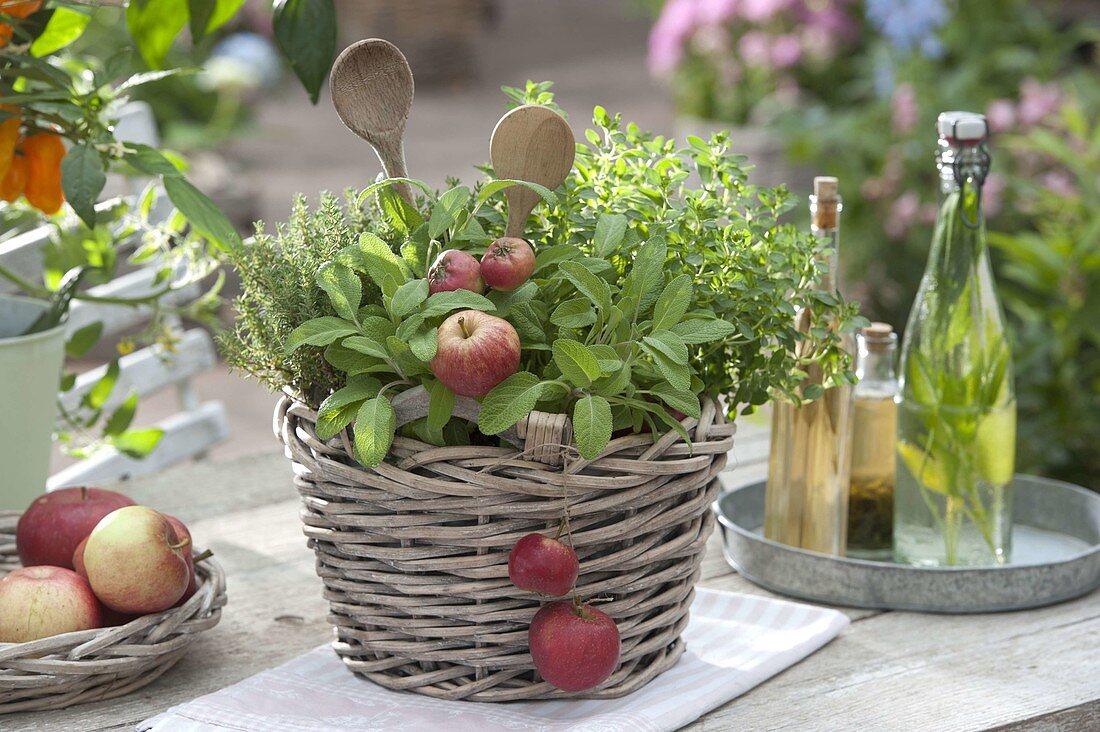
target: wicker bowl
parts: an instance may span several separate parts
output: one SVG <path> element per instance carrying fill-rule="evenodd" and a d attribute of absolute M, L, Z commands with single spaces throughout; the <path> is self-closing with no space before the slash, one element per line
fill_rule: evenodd
<path fill-rule="evenodd" d="M 175 664 L 200 633 L 214 627 L 219 621 L 226 598 L 224 571 L 214 559 L 209 558 L 196 565 L 198 587 L 195 595 L 180 607 L 138 618 L 122 626 L 68 633 L 22 644 L 0 644 L 0 714 L 26 711 L 55 710 L 82 703 L 113 698 L 130 693 L 154 681 Z M 0 577 L 20 566 L 15 547 L 15 535 L 19 512 L 0 511 Z"/>
<path fill-rule="evenodd" d="M 712 401 L 704 401 L 700 419 L 683 422 L 694 439 L 690 447 L 672 432 L 654 442 L 651 434 L 616 438 L 596 460 L 566 459 L 564 467 L 554 465 L 570 432 L 564 416 L 534 414 L 518 429 L 520 447 L 436 447 L 403 437 L 396 438 L 386 463 L 368 470 L 350 458 L 347 435 L 324 442 L 315 435 L 316 413 L 301 403 L 285 397 L 276 408 L 275 426 L 294 464 L 295 482 L 303 501 L 302 515 L 336 631 L 335 650 L 351 670 L 383 686 L 440 698 L 490 702 L 569 697 L 612 698 L 631 693 L 671 667 L 685 650 L 681 639 L 713 519 L 709 507 L 718 493 L 718 475 L 732 446 L 734 427 Z M 577 593 L 614 618 L 622 638 L 622 665 L 602 686 L 581 694 L 567 694 L 538 678 L 527 645 L 527 627 L 545 599 L 512 586 L 507 573 L 508 552 L 517 539 L 531 532 L 554 533 L 567 505 L 573 545 L 581 559 Z M 417 415 L 404 415 L 395 398 L 399 424 Z"/>

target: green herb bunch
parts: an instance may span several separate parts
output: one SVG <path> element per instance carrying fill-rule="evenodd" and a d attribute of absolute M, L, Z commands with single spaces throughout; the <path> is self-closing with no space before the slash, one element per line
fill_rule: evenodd
<path fill-rule="evenodd" d="M 679 151 L 670 140 L 650 136 L 597 108 L 587 144 L 579 145 L 575 169 L 557 192 L 519 181 L 490 180 L 472 189 L 458 184 L 437 197 L 419 181 L 404 180 L 425 194 L 410 206 L 382 180 L 363 191 L 357 204 L 368 207 L 360 232 L 348 220 L 329 228 L 300 209 L 280 245 L 257 241 L 268 253 L 237 261 L 238 268 L 280 269 L 274 277 L 243 272 L 245 289 L 238 304 L 244 326 L 229 343 L 233 364 L 275 386 L 290 385 L 319 409 L 318 436 L 328 440 L 352 423 L 357 460 L 370 467 L 384 460 L 395 433 L 396 416 L 390 400 L 396 393 L 421 385 L 431 394 L 429 416 L 402 429 L 414 437 L 436 445 L 482 441 L 509 428 L 535 409 L 571 415 L 578 450 L 584 458 L 596 458 L 617 430 L 659 434 L 672 429 L 689 439 L 681 419 L 699 416 L 701 395 L 722 399 L 730 414 L 762 404 L 773 393 L 795 396 L 809 360 L 823 364 L 829 383 L 851 381 L 839 334 L 855 323 L 854 309 L 835 294 L 814 290 L 824 268 L 816 239 L 777 220 L 793 203 L 787 192 L 748 186 L 741 158 L 729 154 L 727 138 L 691 139 L 689 149 Z M 436 353 L 438 325 L 454 310 L 484 310 L 509 321 L 521 336 L 521 368 L 483 398 L 477 428 L 452 415 L 455 396 L 432 375 L 428 365 Z M 463 290 L 429 295 L 426 267 L 442 249 L 463 249 L 478 257 L 504 229 L 504 204 L 499 192 L 511 185 L 528 185 L 545 201 L 527 223 L 526 235 L 538 254 L 533 278 L 514 291 L 481 295 Z M 803 305 L 837 326 L 800 334 L 794 324 L 795 310 Z M 791 354 L 799 340 L 808 343 L 799 358 Z M 275 347 L 286 332 L 285 349 Z M 543 94 L 546 85 L 528 85 Z"/>

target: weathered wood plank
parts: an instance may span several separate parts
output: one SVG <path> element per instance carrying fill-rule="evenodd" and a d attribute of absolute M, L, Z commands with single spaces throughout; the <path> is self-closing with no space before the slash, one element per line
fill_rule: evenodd
<path fill-rule="evenodd" d="M 123 478 L 157 473 L 172 465 L 196 457 L 228 437 L 229 431 L 228 417 L 222 402 L 212 401 L 200 405 L 194 410 L 178 413 L 157 423 L 164 433 L 160 442 L 150 454 L 138 461 L 110 448 L 60 471 L 49 478 L 47 485 L 50 490 L 65 487 L 112 482 Z"/>

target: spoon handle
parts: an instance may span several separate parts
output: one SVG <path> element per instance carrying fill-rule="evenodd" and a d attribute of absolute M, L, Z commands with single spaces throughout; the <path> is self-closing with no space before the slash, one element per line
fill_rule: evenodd
<path fill-rule="evenodd" d="M 408 176 L 403 147 L 402 136 L 397 136 L 380 138 L 372 145 L 382 165 L 384 172 L 388 178 L 407 178 Z M 411 187 L 407 183 L 402 182 L 393 184 L 394 190 L 410 204 L 414 203 Z"/>
<path fill-rule="evenodd" d="M 515 185 L 505 189 L 505 193 L 508 203 L 508 215 L 505 236 L 523 238 L 526 222 L 533 209 L 540 199 L 538 195 L 530 189 L 522 186 Z"/>

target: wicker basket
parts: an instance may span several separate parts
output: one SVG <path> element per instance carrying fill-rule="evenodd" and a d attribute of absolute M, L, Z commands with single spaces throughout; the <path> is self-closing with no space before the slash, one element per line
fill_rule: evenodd
<path fill-rule="evenodd" d="M 25 711 L 55 710 L 82 703 L 113 698 L 132 692 L 154 681 L 175 664 L 201 632 L 217 625 L 226 599 L 224 571 L 215 560 L 207 559 L 196 565 L 198 587 L 195 595 L 180 607 L 138 618 L 122 626 L 68 633 L 22 644 L 0 644 L 0 714 Z M 15 535 L 19 512 L 0 512 L 0 576 L 20 566 L 15 547 Z"/>
<path fill-rule="evenodd" d="M 718 492 L 718 475 L 732 446 L 734 427 L 712 401 L 705 399 L 700 420 L 684 421 L 694 440 L 690 448 L 673 432 L 654 442 L 650 434 L 615 438 L 597 460 L 565 460 L 565 467 L 552 467 L 568 437 L 568 422 L 560 415 L 533 414 L 514 432 L 504 435 L 522 447 L 436 447 L 403 437 L 396 437 L 387 463 L 366 470 L 350 458 L 346 434 L 326 443 L 315 436 L 316 412 L 290 398 L 283 398 L 275 411 L 275 427 L 294 463 L 295 482 L 303 500 L 302 516 L 337 633 L 334 648 L 351 670 L 383 686 L 448 699 L 492 702 L 567 697 L 612 698 L 631 693 L 673 665 L 685 649 L 681 639 L 713 519 L 709 507 Z M 514 588 L 507 576 L 508 552 L 515 541 L 531 531 L 555 532 L 566 504 L 580 567 L 577 591 L 614 619 L 622 636 L 622 665 L 600 688 L 576 695 L 560 691 L 535 675 L 527 644 L 527 627 L 541 604 L 536 594 Z M 477 403 L 458 398 L 455 413 L 469 418 Z M 416 417 L 398 403 L 409 391 L 394 400 L 399 425 Z"/>

